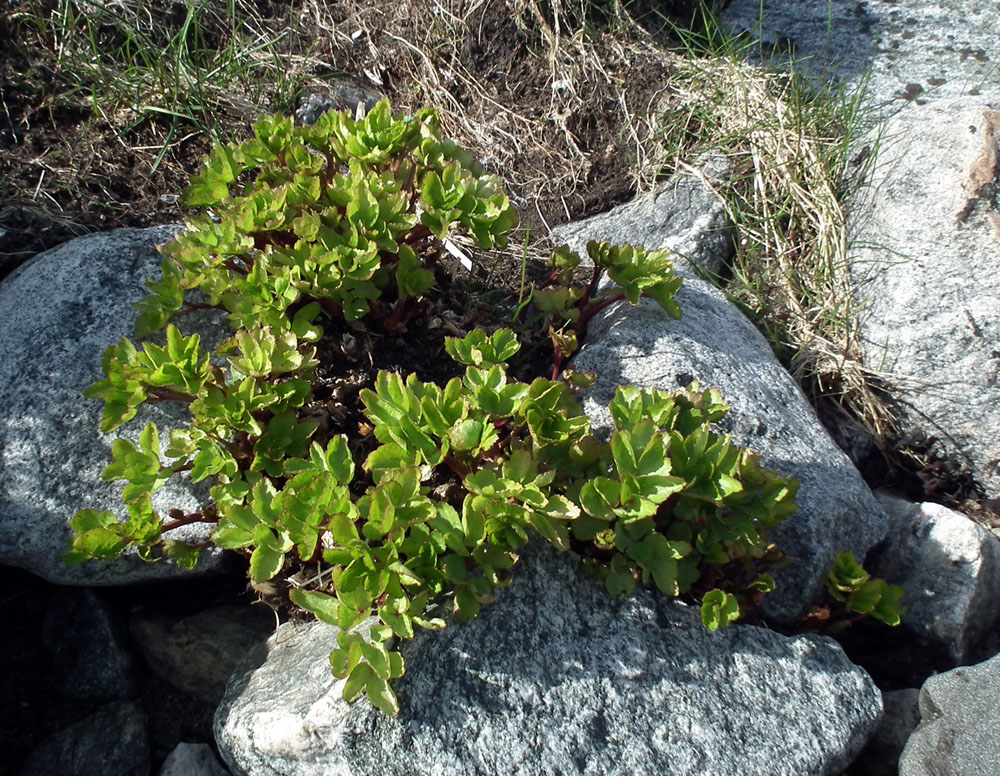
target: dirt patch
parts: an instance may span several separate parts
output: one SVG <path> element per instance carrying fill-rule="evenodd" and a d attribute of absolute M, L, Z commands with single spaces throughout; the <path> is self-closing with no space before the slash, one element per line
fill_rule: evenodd
<path fill-rule="evenodd" d="M 213 141 L 247 137 L 254 120 L 263 113 L 292 111 L 301 92 L 346 76 L 389 97 L 396 111 L 438 107 L 445 133 L 473 150 L 490 171 L 501 175 L 522 221 L 514 245 L 546 236 L 551 226 L 610 208 L 630 198 L 650 166 L 643 146 L 652 134 L 650 115 L 661 100 L 675 56 L 626 14 L 583 30 L 580 19 L 542 14 L 533 6 L 495 0 L 480 2 L 416 0 L 395 4 L 367 0 L 327 3 L 305 0 L 289 4 L 263 0 L 238 2 L 231 16 L 222 0 L 203 2 L 194 23 L 177 0 L 54 3 L 49 0 L 25 0 L 0 12 L 0 37 L 17 43 L 0 53 L 0 151 L 0 276 L 37 253 L 84 232 L 175 222 L 184 216 L 175 202 Z M 286 83 L 248 93 L 250 87 L 226 73 L 246 65 L 251 82 L 257 72 L 242 60 L 213 60 L 220 50 L 239 45 L 252 34 L 271 44 L 259 79 L 285 77 Z M 189 73 L 198 65 L 215 67 L 202 82 Z M 135 81 L 134 95 L 115 87 Z"/>

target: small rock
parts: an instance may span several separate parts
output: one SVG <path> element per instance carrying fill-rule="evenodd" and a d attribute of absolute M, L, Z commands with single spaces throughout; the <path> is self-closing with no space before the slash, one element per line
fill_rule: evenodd
<path fill-rule="evenodd" d="M 100 709 L 87 719 L 53 735 L 39 746 L 28 758 L 20 776 L 146 776 L 150 773 L 149 752 L 145 713 L 130 700 L 110 704 Z"/>
<path fill-rule="evenodd" d="M 311 87 L 303 93 L 299 100 L 294 116 L 300 124 L 314 125 L 321 115 L 329 110 L 346 111 L 353 116 L 359 103 L 363 104 L 366 111 L 371 110 L 382 99 L 382 95 L 355 79 L 347 77 L 326 81 L 322 87 Z"/>
<path fill-rule="evenodd" d="M 138 616 L 131 623 L 132 634 L 146 662 L 153 671 L 172 684 L 192 696 L 211 703 L 217 703 L 222 699 L 226 684 L 235 668 L 250 648 L 267 638 L 275 628 L 274 613 L 266 606 L 244 607 L 220 606 L 180 619 L 164 617 L 150 618 Z"/>
<path fill-rule="evenodd" d="M 133 660 L 125 645 L 126 632 L 115 611 L 93 590 L 63 590 L 56 595 L 46 611 L 43 626 L 43 642 L 52 659 L 52 664 L 62 696 L 69 698 L 102 701 L 132 697 L 137 690 Z"/>
<path fill-rule="evenodd" d="M 180 743 L 167 757 L 160 769 L 158 776 L 230 776 L 228 771 L 220 764 L 211 747 L 205 744 Z"/>
<path fill-rule="evenodd" d="M 928 503 L 916 504 L 882 493 L 876 493 L 889 518 L 889 530 L 885 543 L 870 560 L 869 572 L 905 589 L 903 603 L 907 609 L 902 618 L 903 624 L 922 637 L 943 646 L 957 664 L 965 662 L 974 651 L 979 641 L 1000 622 L 1000 541 L 991 533 L 963 515 L 938 504 Z"/>
<path fill-rule="evenodd" d="M 1000 773 L 1000 739 L 997 734 L 1000 727 L 1000 655 L 972 667 L 962 667 L 931 677 L 921 688 L 919 701 L 921 722 L 909 739 L 900 759 L 899 776 L 986 776 Z"/>
<path fill-rule="evenodd" d="M 130 304 L 148 295 L 143 279 L 158 275 L 162 261 L 154 246 L 169 240 L 178 230 L 177 225 L 140 230 L 124 229 L 82 237 L 40 254 L 18 268 L 0 286 L 0 394 L 5 402 L 0 424 L 0 562 L 25 569 L 57 584 L 110 585 L 188 574 L 171 562 L 145 563 L 132 554 L 111 563 L 90 562 L 68 569 L 63 559 L 73 536 L 67 522 L 81 509 L 108 510 L 124 516 L 120 482 L 105 482 L 99 475 L 111 461 L 111 443 L 118 436 L 136 441 L 146 422 L 155 421 L 163 436 L 168 429 L 187 425 L 187 409 L 165 402 L 144 405 L 136 418 L 113 435 L 104 435 L 99 431 L 104 402 L 83 397 L 82 392 L 101 377 L 101 355 L 124 336 L 131 338 L 138 313 Z M 188 478 L 174 477 L 153 496 L 153 508 L 162 514 L 172 507 L 192 512 L 208 502 L 206 483 L 193 485 Z M 201 333 L 203 347 L 209 348 L 230 333 L 222 316 L 195 314 L 186 316 L 178 326 L 184 334 Z M 203 542 L 211 527 L 202 523 L 179 529 L 176 538 Z M 197 570 L 203 573 L 219 568 L 222 552 L 207 548 Z"/>

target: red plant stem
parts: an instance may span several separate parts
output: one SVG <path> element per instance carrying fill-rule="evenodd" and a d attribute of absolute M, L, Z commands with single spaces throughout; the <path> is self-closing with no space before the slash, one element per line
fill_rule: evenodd
<path fill-rule="evenodd" d="M 537 286 L 537 290 L 542 290 L 547 288 L 552 285 L 557 281 L 558 277 L 558 272 L 555 268 L 550 272 L 550 277 L 542 283 Z"/>
<path fill-rule="evenodd" d="M 199 512 L 191 513 L 178 518 L 164 524 L 161 529 L 161 534 L 187 525 L 197 523 L 209 523 L 218 522 L 217 515 L 214 511 L 208 514 L 204 510 Z"/>
<path fill-rule="evenodd" d="M 580 317 L 575 328 L 578 334 L 581 335 L 585 333 L 589 324 L 590 319 L 599 312 L 614 303 L 622 300 L 626 298 L 624 292 L 607 298 L 593 304 L 588 308 L 582 309 Z"/>
<path fill-rule="evenodd" d="M 318 300 L 323 310 L 333 318 L 343 319 L 343 307 L 342 303 L 330 298 L 322 298 Z"/>
<path fill-rule="evenodd" d="M 321 185 L 325 188 L 329 186 L 331 180 L 335 170 L 338 166 L 338 162 L 331 151 L 325 151 L 326 163 L 320 177 L 321 181 Z"/>
<path fill-rule="evenodd" d="M 215 305 L 204 303 L 191 303 L 186 301 L 184 302 L 185 308 L 174 313 L 172 317 L 176 318 L 199 310 L 208 309 L 215 309 L 224 310 L 225 308 L 222 304 Z"/>
<path fill-rule="evenodd" d="M 579 303 L 581 310 L 585 309 L 590 302 L 597 287 L 599 280 L 603 273 L 603 269 L 599 266 L 595 265 L 591 280 L 586 291 L 581 299 Z"/>
<path fill-rule="evenodd" d="M 402 319 L 405 308 L 405 300 L 400 297 L 397 301 L 390 315 L 385 319 L 383 324 L 386 331 L 394 333 L 399 333 L 403 331 Z"/>
<path fill-rule="evenodd" d="M 148 397 L 148 401 L 174 401 L 191 404 L 195 401 L 196 397 L 166 388 L 151 388 Z"/>
<path fill-rule="evenodd" d="M 240 446 L 236 443 L 225 440 L 214 434 L 209 434 L 210 438 L 211 438 L 226 448 L 237 459 L 244 459 L 248 457 Z"/>
<path fill-rule="evenodd" d="M 241 267 L 235 263 L 235 260 L 231 259 L 222 263 L 221 266 L 222 266 L 245 277 L 249 274 L 249 270 L 245 267 Z"/>
<path fill-rule="evenodd" d="M 416 243 L 432 234 L 431 230 L 426 226 L 422 224 L 416 224 L 402 239 L 402 243 L 405 244 L 411 245 Z"/>

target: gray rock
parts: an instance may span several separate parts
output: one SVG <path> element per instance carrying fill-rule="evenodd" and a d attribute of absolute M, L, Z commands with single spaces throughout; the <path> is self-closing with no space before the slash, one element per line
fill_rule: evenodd
<path fill-rule="evenodd" d="M 71 590 L 60 591 L 50 603 L 45 614 L 42 633 L 43 642 L 52 659 L 52 666 L 62 695 L 69 698 L 102 701 L 132 697 L 137 691 L 135 666 L 126 646 L 127 634 L 115 611 L 93 590 Z"/>
<path fill-rule="evenodd" d="M 861 326 L 867 364 L 884 372 L 899 406 L 900 426 L 905 438 L 930 443 L 931 449 L 958 468 L 970 471 L 989 497 L 1000 495 L 1000 295 L 996 281 L 997 257 L 1000 253 L 1000 190 L 996 181 L 1000 171 L 1000 102 L 963 98 L 910 108 L 888 120 L 872 180 L 858 199 L 858 217 L 853 230 L 858 247 L 852 268 L 864 310 Z"/>
<path fill-rule="evenodd" d="M 366 111 L 371 110 L 383 96 L 378 91 L 351 77 L 342 77 L 326 81 L 322 87 L 310 87 L 300 96 L 294 117 L 302 124 L 314 125 L 321 115 L 330 110 L 349 112 L 353 116 L 359 103 L 363 104 Z"/>
<path fill-rule="evenodd" d="M 724 200 L 710 187 L 725 180 L 730 171 L 728 161 L 722 155 L 714 155 L 703 161 L 697 174 L 677 174 L 659 185 L 655 191 L 643 193 L 610 212 L 556 227 L 551 237 L 556 244 L 568 243 L 585 257 L 585 246 L 588 240 L 605 240 L 617 244 L 643 245 L 648 249 L 668 248 L 702 273 L 717 276 L 724 274 L 726 264 L 733 254 L 734 227 L 726 212 Z"/>
<path fill-rule="evenodd" d="M 98 476 L 111 460 L 111 444 L 116 435 L 101 435 L 99 428 L 104 402 L 82 398 L 81 392 L 101 377 L 101 358 L 105 349 L 132 333 L 137 314 L 130 304 L 148 295 L 142 284 L 147 276 L 158 276 L 161 259 L 153 247 L 168 240 L 179 227 L 171 226 L 142 230 L 126 229 L 79 238 L 39 255 L 18 269 L 0 286 L 0 396 L 0 562 L 28 570 L 55 583 L 101 585 L 175 576 L 181 572 L 169 562 L 147 564 L 132 555 L 110 564 L 91 562 L 69 570 L 61 558 L 72 540 L 68 522 L 79 509 L 90 508 L 125 513 L 120 497 L 122 483 L 106 483 Z M 173 507 L 192 512 L 207 500 L 207 489 L 176 477 L 153 497 L 154 509 L 163 512 Z M 162 403 L 146 407 L 119 433 L 136 441 L 147 421 L 155 421 L 163 436 L 169 428 L 186 425 L 186 409 Z M 227 332 L 224 321 L 190 315 L 180 325 L 184 333 L 201 332 L 204 346 L 210 347 Z M 200 541 L 207 537 L 208 525 L 192 525 L 178 531 L 179 537 Z M 218 554 L 205 550 L 200 568 L 206 571 L 218 565 Z"/>
<path fill-rule="evenodd" d="M 734 31 L 745 31 L 764 44 L 758 50 L 762 60 L 785 56 L 796 61 L 798 67 L 825 81 L 834 77 L 853 87 L 867 80 L 869 97 L 890 113 L 912 101 L 921 101 L 995 91 L 997 64 L 1000 60 L 1000 9 L 993 3 L 976 0 L 842 0 L 771 0 L 765 4 L 762 21 L 760 0 L 734 0 L 720 16 L 724 24 Z"/>
<path fill-rule="evenodd" d="M 55 734 L 45 741 L 30 755 L 21 772 L 21 776 L 144 776 L 150 773 L 149 748 L 144 711 L 130 701 L 111 703 L 100 709 L 87 719 Z"/>
<path fill-rule="evenodd" d="M 229 776 L 228 772 L 218 761 L 211 747 L 205 744 L 180 743 L 167 757 L 160 769 L 158 776 Z"/>
<path fill-rule="evenodd" d="M 178 688 L 199 699 L 216 704 L 222 699 L 226 684 L 233 671 L 251 647 L 267 638 L 276 626 L 273 610 L 263 606 L 244 608 L 229 606 L 220 606 L 180 619 L 164 617 L 151 618 L 138 616 L 132 620 L 131 629 L 135 641 L 147 664 L 153 671 Z"/>
<path fill-rule="evenodd" d="M 990 532 L 963 515 L 938 504 L 930 503 L 916 504 L 878 492 L 878 498 L 889 518 L 889 532 L 885 543 L 871 560 L 869 570 L 874 574 L 902 587 L 905 591 L 903 624 L 921 636 L 943 646 L 957 664 L 966 662 L 983 636 L 993 630 L 1000 621 L 1000 541 Z"/>
<path fill-rule="evenodd" d="M 577 557 L 535 544 L 525 549 L 511 585 L 473 621 L 435 633 L 422 633 L 403 646 L 407 673 L 397 684 L 401 713 L 389 719 L 363 701 L 348 706 L 341 699 L 342 684 L 330 675 L 328 654 L 335 644 L 336 629 L 325 625 L 283 626 L 232 679 L 216 715 L 216 742 L 231 771 L 249 776 L 367 774 L 403 775 L 596 774 L 639 776 L 671 774 L 837 774 L 847 765 L 876 727 L 881 714 L 881 696 L 866 673 L 849 662 L 832 639 L 814 636 L 790 638 L 754 626 L 736 626 L 715 634 L 704 629 L 695 610 L 644 590 L 629 598 L 610 600 L 600 583 L 581 575 Z"/>
<path fill-rule="evenodd" d="M 678 256 L 676 269 L 686 278 L 678 296 L 683 318 L 671 321 L 654 303 L 644 299 L 636 309 L 624 304 L 610 306 L 591 321 L 587 341 L 573 361 L 575 368 L 598 372 L 598 384 L 584 395 L 584 406 L 596 429 L 612 428 L 607 406 L 619 385 L 651 386 L 668 390 L 684 387 L 694 378 L 704 387 L 717 387 L 732 410 L 721 426 L 739 444 L 760 454 L 763 465 L 801 480 L 797 500 L 800 508 L 773 533 L 775 539 L 797 562 L 778 576 L 778 589 L 764 600 L 765 612 L 779 622 L 790 623 L 803 613 L 821 587 L 821 580 L 838 552 L 850 551 L 860 558 L 885 535 L 885 516 L 853 465 L 831 440 L 800 390 L 773 355 L 762 335 L 716 288 L 697 278 Z M 584 222 L 586 226 L 558 232 L 576 249 L 587 239 L 601 238 L 630 243 L 643 242 L 647 233 L 632 234 L 633 217 L 625 205 L 626 220 L 618 223 L 619 208 Z M 698 252 L 707 246 L 696 226 L 687 238 Z M 660 247 L 655 241 L 645 247 Z"/>
<path fill-rule="evenodd" d="M 900 759 L 899 776 L 983 776 L 1000 773 L 1000 739 L 997 735 L 1000 723 L 1000 655 L 975 666 L 958 668 L 932 677 L 926 681 L 920 692 L 921 723 L 910 737 Z"/>

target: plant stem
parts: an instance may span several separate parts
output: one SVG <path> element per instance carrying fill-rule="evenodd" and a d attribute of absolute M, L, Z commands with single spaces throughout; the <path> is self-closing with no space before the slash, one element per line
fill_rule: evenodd
<path fill-rule="evenodd" d="M 207 523 L 218 522 L 218 516 L 213 509 L 209 512 L 202 510 L 197 512 L 188 514 L 164 524 L 161 529 L 161 534 L 190 524 L 199 523 Z"/>
<path fill-rule="evenodd" d="M 191 404 L 195 401 L 196 397 L 186 394 L 181 393 L 169 388 L 161 387 L 159 388 L 151 388 L 148 397 L 148 401 L 174 401 Z"/>
<path fill-rule="evenodd" d="M 585 334 L 589 325 L 590 319 L 596 315 L 596 314 L 610 305 L 626 298 L 625 293 L 623 292 L 599 301 L 581 310 L 580 317 L 575 327 L 578 337 L 582 338 Z"/>
<path fill-rule="evenodd" d="M 222 304 L 215 305 L 204 303 L 193 303 L 184 301 L 185 308 L 174 313 L 172 317 L 174 318 L 189 314 L 198 310 L 211 309 L 216 309 L 223 310 L 226 308 Z"/>

